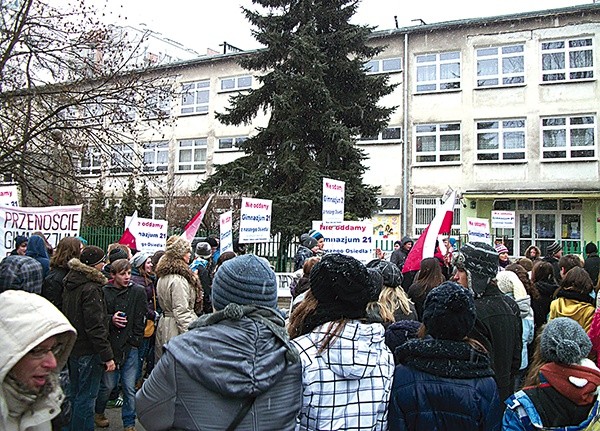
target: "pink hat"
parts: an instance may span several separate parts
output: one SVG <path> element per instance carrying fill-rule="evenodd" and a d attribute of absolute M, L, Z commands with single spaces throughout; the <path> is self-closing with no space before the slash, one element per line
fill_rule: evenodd
<path fill-rule="evenodd" d="M 507 253 L 509 253 L 509 251 L 506 246 L 505 246 L 502 244 L 498 244 L 494 247 L 498 254 Z"/>

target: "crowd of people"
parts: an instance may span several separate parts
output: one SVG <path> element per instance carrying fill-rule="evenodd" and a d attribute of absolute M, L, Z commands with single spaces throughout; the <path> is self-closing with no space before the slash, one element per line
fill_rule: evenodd
<path fill-rule="evenodd" d="M 0 430 L 58 430 L 89 431 L 110 426 L 105 410 L 116 395 L 122 398 L 121 414 L 124 431 L 133 431 L 137 419 L 147 431 L 212 429 L 217 430 L 526 430 L 547 429 L 592 430 L 600 426 L 600 368 L 600 312 L 597 307 L 599 257 L 594 243 L 586 246 L 586 261 L 576 255 L 564 255 L 558 241 L 546 248 L 546 257 L 533 245 L 524 257 L 512 260 L 505 244 L 466 243 L 461 246 L 446 240 L 433 257 L 422 259 L 419 270 L 407 278 L 401 271 L 414 242 L 407 236 L 398 242 L 389 260 L 382 255 L 365 264 L 348 255 L 327 252 L 323 235 L 313 229 L 301 237 L 294 264 L 298 276 L 292 287 L 293 304 L 289 310 L 279 310 L 277 277 L 270 263 L 236 243 L 235 251 L 220 252 L 217 238 L 207 237 L 193 244 L 178 235 L 168 238 L 165 249 L 152 254 L 112 243 L 106 251 L 79 238 L 66 237 L 53 249 L 37 234 L 15 242 L 15 253 L 0 261 L 0 334 L 4 348 L 0 353 Z"/>

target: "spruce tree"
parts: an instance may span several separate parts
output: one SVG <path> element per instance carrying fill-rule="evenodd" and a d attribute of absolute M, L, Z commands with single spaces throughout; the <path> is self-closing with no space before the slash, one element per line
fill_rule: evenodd
<path fill-rule="evenodd" d="M 118 213 L 117 225 L 124 223 L 125 217 L 130 216 L 138 209 L 137 200 L 137 196 L 135 188 L 135 179 L 133 175 L 128 178 L 127 186 L 123 194 L 120 207 Z"/>
<path fill-rule="evenodd" d="M 104 192 L 103 182 L 99 180 L 97 182 L 85 215 L 85 225 L 89 227 L 98 227 L 105 226 L 105 216 L 106 196 Z"/>
<path fill-rule="evenodd" d="M 152 213 L 151 200 L 147 182 L 144 180 L 141 185 L 140 190 L 137 196 L 137 202 L 138 216 L 145 218 L 152 218 Z"/>
<path fill-rule="evenodd" d="M 253 0 L 254 4 L 264 7 L 264 13 L 243 9 L 247 19 L 255 26 L 254 35 L 265 48 L 241 58 L 240 65 L 248 70 L 258 71 L 260 87 L 231 97 L 231 107 L 216 116 L 223 124 L 234 125 L 249 123 L 261 109 L 271 113 L 268 125 L 240 146 L 246 155 L 228 164 L 217 166 L 214 173 L 198 188 L 197 192 L 216 191 L 273 200 L 272 233 L 281 233 L 280 257 L 286 253 L 286 245 L 295 236 L 310 229 L 311 220 L 321 220 L 322 177 L 344 181 L 346 185 L 345 211 L 347 216 L 354 218 L 368 218 L 377 207 L 378 188 L 363 183 L 365 153 L 355 145 L 357 135 L 375 135 L 386 127 L 393 108 L 380 107 L 378 101 L 393 90 L 385 75 L 366 75 L 364 63 L 379 53 L 381 48 L 366 45 L 371 28 L 348 23 L 357 9 L 357 0 Z"/>

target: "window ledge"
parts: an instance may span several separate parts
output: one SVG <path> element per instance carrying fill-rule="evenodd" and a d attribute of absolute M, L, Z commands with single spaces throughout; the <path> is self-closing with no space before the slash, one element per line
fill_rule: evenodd
<path fill-rule="evenodd" d="M 226 148 L 224 149 L 215 149 L 214 152 L 217 153 L 227 153 L 238 152 L 242 152 L 242 150 L 238 148 Z"/>
<path fill-rule="evenodd" d="M 251 86 L 250 88 L 236 89 L 231 89 L 221 90 L 217 91 L 217 95 L 218 94 L 236 93 L 235 92 L 239 93 L 251 90 L 252 88 Z"/>
<path fill-rule="evenodd" d="M 382 145 L 386 146 L 391 145 L 401 145 L 403 141 L 399 140 L 401 141 L 393 140 L 395 141 L 357 141 L 356 144 L 357 145 L 365 146 Z"/>
<path fill-rule="evenodd" d="M 473 164 L 478 165 L 483 165 L 498 164 L 502 165 L 515 164 L 527 164 L 529 160 L 523 159 L 521 160 L 477 160 L 473 162 Z"/>
<path fill-rule="evenodd" d="M 178 171 L 180 170 L 175 171 L 175 174 L 179 175 L 194 174 L 201 174 L 206 173 L 206 168 L 198 170 L 199 169 L 193 170 L 188 170 Z"/>
<path fill-rule="evenodd" d="M 463 91 L 462 87 L 457 89 L 443 90 L 430 91 L 418 92 L 414 92 L 413 94 L 414 96 L 423 95 L 447 94 L 450 93 L 457 93 Z"/>
<path fill-rule="evenodd" d="M 178 117 L 184 117 L 199 116 L 208 115 L 209 112 L 204 112 L 202 113 L 179 113 Z"/>
<path fill-rule="evenodd" d="M 547 85 L 566 84 L 587 83 L 595 82 L 597 78 L 586 78 L 582 79 L 565 80 L 545 81 L 540 81 L 540 85 Z"/>
<path fill-rule="evenodd" d="M 541 164 L 542 163 L 570 163 L 589 162 L 598 162 L 598 158 L 595 157 L 591 158 L 587 157 L 589 158 L 581 158 L 559 159 L 540 159 Z"/>
<path fill-rule="evenodd" d="M 429 167 L 448 167 L 461 166 L 463 162 L 459 161 L 455 161 L 457 162 L 433 162 L 421 163 L 413 162 L 412 167 L 412 168 Z"/>
<path fill-rule="evenodd" d="M 527 83 L 521 83 L 517 84 L 502 85 L 486 86 L 478 86 L 474 87 L 474 90 L 488 90 L 501 89 L 518 88 L 522 88 L 527 86 Z"/>

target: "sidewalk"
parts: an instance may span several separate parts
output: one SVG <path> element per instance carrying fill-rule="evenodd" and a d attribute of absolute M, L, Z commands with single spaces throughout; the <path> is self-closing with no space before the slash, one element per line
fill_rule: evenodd
<path fill-rule="evenodd" d="M 111 425 L 107 428 L 100 428 L 96 427 L 97 431 L 103 430 L 110 431 L 123 431 L 123 427 L 121 417 L 121 408 L 112 408 L 110 409 L 106 408 L 105 413 Z M 136 431 L 146 431 L 137 420 L 136 419 Z"/>

